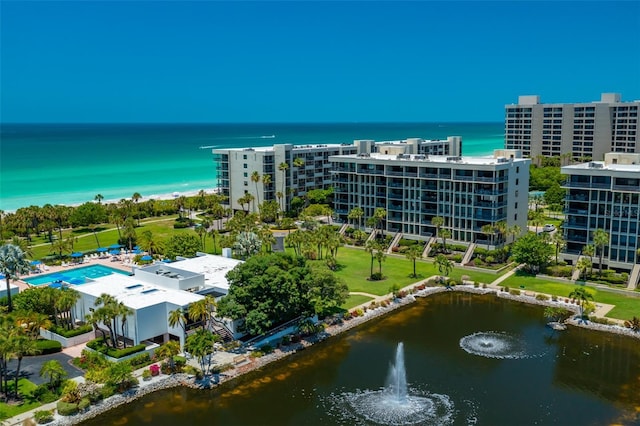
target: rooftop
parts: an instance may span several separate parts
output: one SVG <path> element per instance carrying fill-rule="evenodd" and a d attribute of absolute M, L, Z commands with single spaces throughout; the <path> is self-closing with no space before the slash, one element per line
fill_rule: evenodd
<path fill-rule="evenodd" d="M 340 155 L 329 157 L 338 161 L 341 159 L 358 159 L 368 161 L 372 160 L 395 161 L 401 161 L 409 163 L 417 163 L 415 162 L 426 163 L 455 164 L 486 165 L 495 165 L 509 163 L 510 159 L 505 157 L 485 156 L 449 156 L 433 155 L 405 154 L 397 155 L 374 153 L 368 154 Z M 524 162 L 530 160 L 523 158 L 514 158 L 512 162 Z"/>
<path fill-rule="evenodd" d="M 117 274 L 114 274 L 99 278 L 76 288 L 79 292 L 97 297 L 105 293 L 111 295 L 129 307 L 136 310 L 164 303 L 170 303 L 177 306 L 186 306 L 203 298 L 203 296 L 183 291 L 169 289 L 154 285 L 142 282 L 137 278 Z"/>
<path fill-rule="evenodd" d="M 590 162 L 565 166 L 562 167 L 563 170 L 588 170 L 592 172 L 594 171 L 603 170 L 615 171 L 624 172 L 631 172 L 640 173 L 640 164 L 618 164 L 606 163 L 603 161 L 594 161 Z"/>
<path fill-rule="evenodd" d="M 191 258 L 177 261 L 163 266 L 166 269 L 175 268 L 197 274 L 204 275 L 205 287 L 215 287 L 229 291 L 229 285 L 225 275 L 243 261 L 235 259 L 220 256 L 208 254 Z"/>

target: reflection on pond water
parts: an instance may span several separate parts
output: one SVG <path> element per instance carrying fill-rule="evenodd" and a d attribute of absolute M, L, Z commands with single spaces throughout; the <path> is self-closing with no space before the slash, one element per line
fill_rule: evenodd
<path fill-rule="evenodd" d="M 541 307 L 507 301 L 491 295 L 483 296 L 452 292 L 431 296 L 257 371 L 250 373 L 211 391 L 202 391 L 180 388 L 157 392 L 85 423 L 89 425 L 165 425 L 188 424 L 229 425 L 365 425 L 379 423 L 349 404 L 349 399 L 378 392 L 385 387 L 385 380 L 399 342 L 404 342 L 404 365 L 409 393 L 438 403 L 446 415 L 420 420 L 417 424 L 469 424 L 498 425 L 531 424 L 574 424 L 595 425 L 640 423 L 640 344 L 638 339 L 570 327 L 568 331 L 557 333 L 546 327 Z M 479 355 L 462 347 L 465 338 L 479 350 L 491 350 L 490 345 L 518 345 L 517 352 L 534 356 L 496 358 Z"/>

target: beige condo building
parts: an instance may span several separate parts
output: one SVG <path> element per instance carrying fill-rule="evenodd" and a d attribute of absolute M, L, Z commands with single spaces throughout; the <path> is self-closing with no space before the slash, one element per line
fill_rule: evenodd
<path fill-rule="evenodd" d="M 560 156 L 568 153 L 574 160 L 586 158 L 594 160 L 604 160 L 604 154 L 609 152 L 640 153 L 640 142 L 638 138 L 638 111 L 640 107 L 640 101 L 626 102 L 621 101 L 621 95 L 616 93 L 603 93 L 600 100 L 587 103 L 564 103 L 542 104 L 539 96 L 520 96 L 517 104 L 505 105 L 505 149 L 520 149 L 526 157 L 535 158 L 539 156 Z"/>

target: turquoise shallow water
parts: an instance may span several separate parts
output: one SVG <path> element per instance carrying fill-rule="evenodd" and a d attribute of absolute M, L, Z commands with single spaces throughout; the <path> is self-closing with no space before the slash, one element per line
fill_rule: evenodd
<path fill-rule="evenodd" d="M 222 147 L 268 146 L 277 143 L 309 144 L 318 143 L 346 143 L 358 139 L 395 140 L 416 137 L 435 139 L 450 136 L 463 136 L 463 155 L 485 155 L 503 146 L 503 123 L 360 123 L 284 124 L 265 123 L 261 124 L 1 124 L 0 132 L 0 209 L 7 211 L 31 205 L 82 203 L 93 199 L 96 194 L 102 194 L 106 200 L 129 198 L 135 192 L 148 196 L 215 188 L 215 172 L 211 148 Z"/>

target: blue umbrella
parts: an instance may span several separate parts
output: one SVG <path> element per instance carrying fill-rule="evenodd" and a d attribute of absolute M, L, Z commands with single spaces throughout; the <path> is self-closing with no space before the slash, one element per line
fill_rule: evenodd
<path fill-rule="evenodd" d="M 0 274 L 0 279 L 5 279 L 5 275 L 4 274 Z"/>
<path fill-rule="evenodd" d="M 82 284 L 86 281 L 82 278 L 78 278 L 73 278 L 68 281 L 71 284 Z"/>
<path fill-rule="evenodd" d="M 140 254 L 144 252 L 142 251 L 138 248 L 134 249 L 133 252 L 135 254 Z"/>
<path fill-rule="evenodd" d="M 117 250 L 112 250 L 108 253 L 114 256 L 116 256 L 120 254 L 121 253 Z"/>
<path fill-rule="evenodd" d="M 141 260 L 144 261 L 148 261 L 153 260 L 153 257 L 149 255 L 145 255 L 141 257 Z"/>
<path fill-rule="evenodd" d="M 122 246 L 119 244 L 113 244 L 109 246 L 109 249 L 120 249 Z"/>
<path fill-rule="evenodd" d="M 71 257 L 74 258 L 78 258 L 83 256 L 83 253 L 79 252 L 75 252 L 71 254 Z"/>
<path fill-rule="evenodd" d="M 34 260 L 29 263 L 33 266 L 36 266 L 41 264 L 42 262 L 38 260 Z"/>
<path fill-rule="evenodd" d="M 170 263 L 173 262 L 169 259 L 163 259 L 162 262 L 165 263 Z"/>
<path fill-rule="evenodd" d="M 109 250 L 105 247 L 99 247 L 96 251 L 100 253 L 103 253 L 108 251 Z"/>

